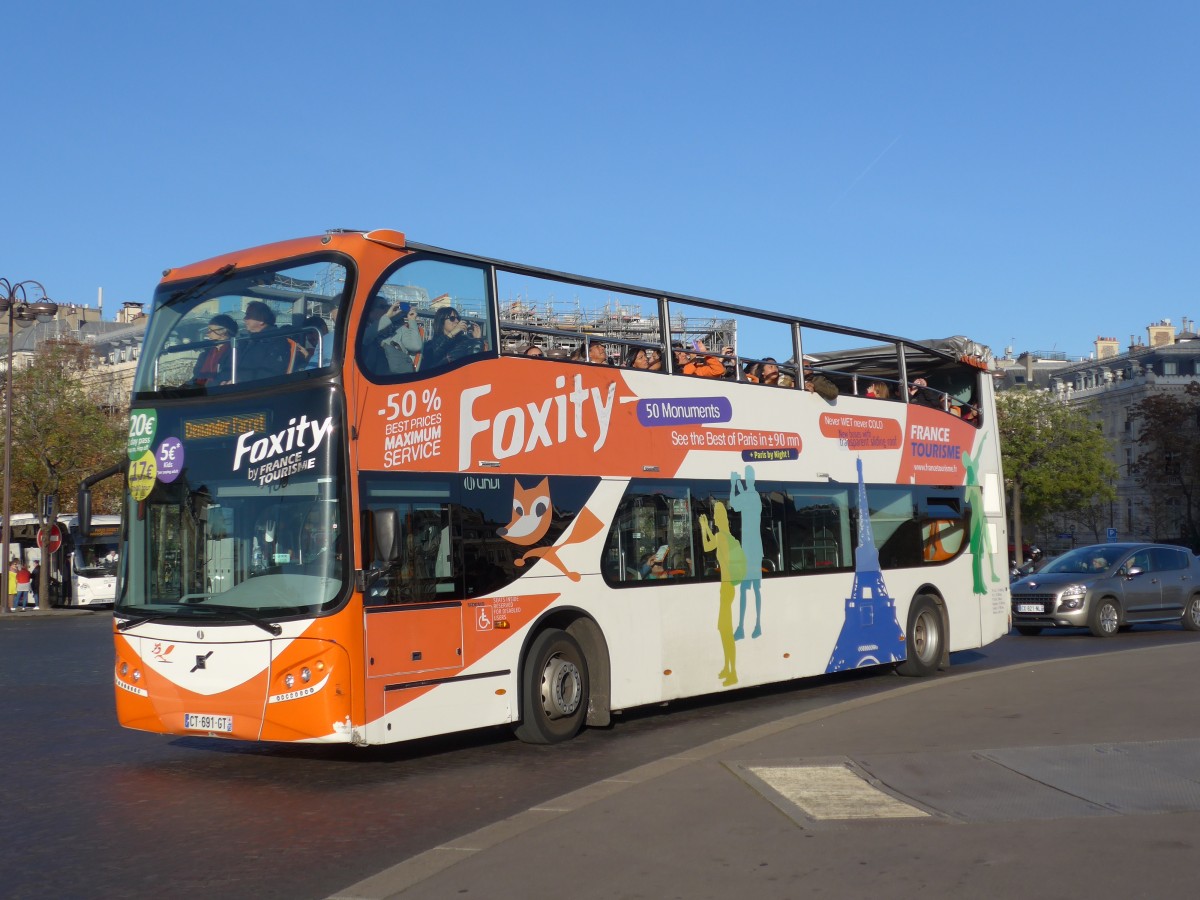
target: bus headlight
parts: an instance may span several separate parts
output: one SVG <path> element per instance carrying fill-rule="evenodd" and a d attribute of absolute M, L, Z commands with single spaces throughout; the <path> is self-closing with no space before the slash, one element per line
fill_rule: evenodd
<path fill-rule="evenodd" d="M 284 681 L 285 687 L 290 690 L 294 686 L 295 678 L 293 674 L 289 673 L 285 676 Z"/>
<path fill-rule="evenodd" d="M 304 667 L 301 671 L 301 680 L 305 683 L 310 682 L 312 675 L 311 671 L 308 667 Z"/>

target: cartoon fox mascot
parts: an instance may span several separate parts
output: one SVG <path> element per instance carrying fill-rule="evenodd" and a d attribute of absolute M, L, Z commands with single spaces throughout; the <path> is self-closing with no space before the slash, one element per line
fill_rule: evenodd
<path fill-rule="evenodd" d="M 559 550 L 570 545 L 582 543 L 592 538 L 604 528 L 603 523 L 585 507 L 576 516 L 569 532 L 555 546 L 532 547 L 547 536 L 551 523 L 552 508 L 547 477 L 531 488 L 526 488 L 514 479 L 513 516 L 509 524 L 496 530 L 499 536 L 516 545 L 531 548 L 513 562 L 518 567 L 524 566 L 527 559 L 542 558 L 556 567 L 575 583 L 582 577 L 567 567 L 558 557 Z"/>

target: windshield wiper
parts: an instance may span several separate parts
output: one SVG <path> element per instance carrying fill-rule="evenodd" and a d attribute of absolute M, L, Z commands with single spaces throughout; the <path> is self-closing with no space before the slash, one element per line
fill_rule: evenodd
<path fill-rule="evenodd" d="M 276 623 L 268 621 L 261 616 L 239 607 L 224 605 L 215 605 L 207 604 L 204 609 L 233 615 L 251 623 L 275 636 L 282 634 L 282 627 Z"/>
<path fill-rule="evenodd" d="M 212 287 L 228 279 L 236 267 L 233 262 L 221 267 L 192 286 L 178 290 L 168 297 L 165 305 L 173 305 L 196 295 L 201 291 Z"/>
<path fill-rule="evenodd" d="M 150 621 L 158 620 L 171 617 L 173 613 L 163 612 L 156 612 L 132 617 L 116 624 L 119 631 L 124 631 Z M 118 612 L 114 614 L 118 616 L 127 614 Z"/>
<path fill-rule="evenodd" d="M 201 611 L 231 615 L 249 622 L 275 636 L 282 634 L 282 627 L 274 622 L 267 621 L 261 616 L 239 607 L 216 604 L 208 604 L 202 607 L 194 606 L 195 603 L 201 602 L 212 595 L 196 594 L 180 598 L 186 602 L 189 598 L 200 597 L 200 601 L 192 600 L 191 605 L 183 606 L 171 611 L 149 613 L 131 618 L 117 625 L 118 629 L 124 631 L 146 622 L 181 616 L 186 617 Z"/>

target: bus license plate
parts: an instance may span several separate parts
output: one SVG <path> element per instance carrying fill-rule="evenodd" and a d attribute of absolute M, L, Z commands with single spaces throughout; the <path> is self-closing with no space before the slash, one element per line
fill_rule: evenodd
<path fill-rule="evenodd" d="M 184 726 L 186 730 L 194 730 L 218 732 L 233 732 L 233 716 L 225 715 L 197 714 L 185 713 L 185 721 Z"/>
<path fill-rule="evenodd" d="M 1021 603 L 1017 605 L 1017 611 L 1020 613 L 1044 613 L 1044 605 L 1040 603 Z"/>

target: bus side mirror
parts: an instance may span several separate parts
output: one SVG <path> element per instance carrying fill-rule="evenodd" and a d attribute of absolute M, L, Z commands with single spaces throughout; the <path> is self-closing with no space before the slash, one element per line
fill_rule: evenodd
<path fill-rule="evenodd" d="M 85 478 L 80 483 L 77 494 L 78 531 L 81 537 L 85 538 L 89 536 L 91 508 L 90 503 L 92 486 L 108 478 L 124 474 L 127 465 L 124 460 L 108 468 Z"/>
<path fill-rule="evenodd" d="M 391 566 L 399 559 L 399 524 L 397 512 L 393 510 L 377 510 L 372 513 L 372 525 L 371 532 L 373 536 L 372 561 L 382 563 L 384 567 Z"/>

